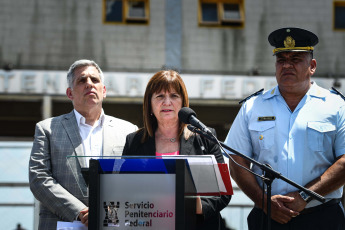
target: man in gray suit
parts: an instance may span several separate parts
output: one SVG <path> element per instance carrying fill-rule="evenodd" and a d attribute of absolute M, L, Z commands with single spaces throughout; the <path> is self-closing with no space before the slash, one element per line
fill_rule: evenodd
<path fill-rule="evenodd" d="M 68 86 L 66 93 L 68 97 L 73 103 L 74 110 L 67 114 L 45 120 L 37 123 L 35 133 L 35 138 L 32 149 L 29 165 L 29 174 L 30 188 L 35 197 L 40 201 L 39 228 L 43 230 L 56 229 L 57 221 L 73 221 L 77 219 L 81 220 L 87 227 L 88 223 L 88 197 L 84 196 L 77 182 L 77 178 L 73 176 L 73 171 L 78 170 L 83 167 L 87 167 L 88 163 L 84 158 L 79 158 L 74 165 L 75 169 L 72 169 L 68 163 L 66 157 L 71 155 L 76 156 L 109 156 L 121 155 L 125 141 L 126 135 L 137 130 L 138 127 L 126 121 L 105 115 L 102 108 L 102 104 L 103 100 L 106 96 L 106 89 L 104 85 L 104 77 L 102 72 L 98 65 L 94 62 L 89 60 L 79 60 L 72 64 L 67 74 Z"/>

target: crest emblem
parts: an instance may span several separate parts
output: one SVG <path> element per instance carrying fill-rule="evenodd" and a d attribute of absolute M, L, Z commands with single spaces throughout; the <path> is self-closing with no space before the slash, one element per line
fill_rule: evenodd
<path fill-rule="evenodd" d="M 118 201 L 116 205 L 115 202 L 110 202 L 108 205 L 105 201 L 103 206 L 105 213 L 105 218 L 103 221 L 103 226 L 106 227 L 120 227 L 118 215 L 118 209 L 120 208 L 120 204 Z"/>
<path fill-rule="evenodd" d="M 295 41 L 291 36 L 287 36 L 285 40 L 284 39 L 284 44 L 285 48 L 294 48 L 295 46 Z"/>

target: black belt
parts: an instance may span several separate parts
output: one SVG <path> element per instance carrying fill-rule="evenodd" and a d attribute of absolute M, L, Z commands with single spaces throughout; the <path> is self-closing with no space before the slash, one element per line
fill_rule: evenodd
<path fill-rule="evenodd" d="M 300 212 L 300 214 L 308 214 L 313 212 L 322 210 L 324 208 L 329 207 L 333 205 L 337 204 L 342 201 L 341 200 L 340 198 L 336 199 L 333 199 L 323 204 L 321 204 L 317 206 L 305 209 Z"/>

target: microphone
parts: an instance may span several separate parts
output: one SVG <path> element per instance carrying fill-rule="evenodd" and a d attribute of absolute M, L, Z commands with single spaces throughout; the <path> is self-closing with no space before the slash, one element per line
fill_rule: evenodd
<path fill-rule="evenodd" d="M 204 132 L 209 134 L 213 135 L 211 131 L 200 121 L 196 118 L 196 114 L 192 109 L 187 107 L 182 107 L 178 114 L 179 120 L 186 124 L 190 124 L 198 128 Z"/>

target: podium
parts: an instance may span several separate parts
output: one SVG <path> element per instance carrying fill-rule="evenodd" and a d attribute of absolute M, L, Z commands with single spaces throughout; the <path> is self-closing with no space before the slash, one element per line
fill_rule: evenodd
<path fill-rule="evenodd" d="M 105 157 L 89 160 L 89 168 L 78 168 L 77 165 L 87 158 L 71 156 L 67 158 L 79 186 L 84 195 L 89 197 L 89 229 L 99 230 L 104 229 L 154 229 L 179 230 L 184 229 L 189 230 L 196 229 L 196 195 L 209 196 L 227 194 L 232 194 L 232 190 L 224 192 L 219 184 L 220 180 L 215 163 L 214 156 L 205 156 L 178 156 L 144 157 L 125 156 L 119 157 Z M 229 175 L 228 179 L 231 184 Z"/>

